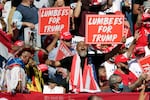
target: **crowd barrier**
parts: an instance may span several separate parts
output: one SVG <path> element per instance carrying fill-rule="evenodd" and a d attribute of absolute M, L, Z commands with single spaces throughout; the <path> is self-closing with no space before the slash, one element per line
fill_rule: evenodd
<path fill-rule="evenodd" d="M 40 93 L 33 92 L 29 94 L 22 94 L 18 93 L 15 95 L 14 96 L 10 94 L 6 93 L 0 93 L 0 100 L 87 100 L 89 96 L 93 95 L 97 95 L 103 98 L 103 100 L 138 100 L 139 94 L 140 93 L 119 93 L 121 94 L 113 93 L 102 93 L 92 94 L 88 93 L 72 94 L 45 94 L 47 95 Z M 145 100 L 150 100 L 150 93 L 146 93 L 148 94 Z"/>

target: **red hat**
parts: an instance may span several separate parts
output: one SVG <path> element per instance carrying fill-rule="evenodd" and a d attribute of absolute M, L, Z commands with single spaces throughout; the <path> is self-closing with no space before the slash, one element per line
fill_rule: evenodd
<path fill-rule="evenodd" d="M 40 64 L 39 63 L 38 68 L 41 72 L 45 72 L 44 71 L 48 70 L 48 66 L 45 64 Z"/>
<path fill-rule="evenodd" d="M 61 32 L 60 39 L 66 40 L 68 40 L 72 39 L 72 36 L 70 32 L 63 32 L 62 34 Z"/>
<path fill-rule="evenodd" d="M 146 20 L 150 19 L 150 14 L 146 13 L 142 14 L 142 21 L 146 21 Z"/>
<path fill-rule="evenodd" d="M 134 54 L 137 55 L 144 54 L 145 52 L 145 50 L 143 46 L 137 46 L 139 47 L 135 47 Z"/>
<path fill-rule="evenodd" d="M 115 58 L 114 62 L 116 63 L 114 64 L 120 63 L 124 63 L 128 61 L 128 57 L 127 59 L 124 55 L 120 54 L 122 55 L 117 55 Z"/>

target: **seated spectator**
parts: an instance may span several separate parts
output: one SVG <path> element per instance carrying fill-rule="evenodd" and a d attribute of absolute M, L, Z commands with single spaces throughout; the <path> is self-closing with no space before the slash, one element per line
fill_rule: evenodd
<path fill-rule="evenodd" d="M 31 58 L 34 51 L 33 50 L 31 47 L 25 47 L 21 49 L 19 53 L 18 51 L 18 57 L 16 58 L 12 58 L 8 59 L 7 63 L 6 64 L 6 78 L 7 88 L 7 92 L 10 92 L 14 94 L 17 92 L 21 92 L 21 93 L 25 92 L 29 93 L 28 92 L 26 89 L 26 74 L 24 68 L 25 70 L 25 66 L 28 62 L 30 58 Z"/>

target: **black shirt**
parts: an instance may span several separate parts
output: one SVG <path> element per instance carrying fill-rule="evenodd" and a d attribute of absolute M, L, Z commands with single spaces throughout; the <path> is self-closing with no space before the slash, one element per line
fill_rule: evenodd
<path fill-rule="evenodd" d="M 108 60 L 110 58 L 117 54 L 120 49 L 120 48 L 122 45 L 123 44 L 119 44 L 119 45 L 115 47 L 112 51 L 108 53 L 98 54 L 88 54 L 87 58 L 88 56 L 88 62 L 87 60 L 88 64 L 90 61 L 93 65 L 94 64 L 97 78 L 98 76 L 98 70 L 101 64 Z M 73 57 L 74 56 L 69 56 L 71 57 L 67 57 L 61 60 L 60 59 L 61 67 L 68 69 L 70 72 L 71 70 L 72 63 Z M 81 58 L 81 68 L 83 69 L 84 68 L 85 58 Z"/>

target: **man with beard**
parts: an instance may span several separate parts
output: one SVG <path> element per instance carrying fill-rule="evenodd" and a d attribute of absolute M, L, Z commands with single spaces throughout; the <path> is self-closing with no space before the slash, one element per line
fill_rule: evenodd
<path fill-rule="evenodd" d="M 148 75 L 144 73 L 139 76 L 139 78 L 137 78 L 135 74 L 130 71 L 128 65 L 128 60 L 130 59 L 127 58 L 122 54 L 118 55 L 115 57 L 115 63 L 117 67 L 117 68 L 114 73 L 114 74 L 119 75 L 122 79 L 122 81 L 123 85 L 128 86 L 130 90 L 134 91 L 136 88 L 138 91 L 138 87 L 140 87 L 142 85 L 143 81 L 148 80 Z"/>
<path fill-rule="evenodd" d="M 98 70 L 98 65 L 102 64 L 102 63 L 110 58 L 115 55 L 121 46 L 122 45 L 119 45 L 110 52 L 105 54 L 88 54 L 88 45 L 84 43 L 86 42 L 81 41 L 77 44 L 76 48 L 77 52 L 78 53 L 73 56 L 67 57 L 59 61 L 47 61 L 46 63 L 52 66 L 58 67 L 60 66 L 64 68 L 66 68 L 70 71 L 69 88 L 70 92 L 78 93 L 81 92 L 92 92 L 90 93 L 96 92 L 100 92 L 99 86 L 98 86 L 96 77 L 97 73 L 95 72 L 95 68 L 97 72 Z"/>

